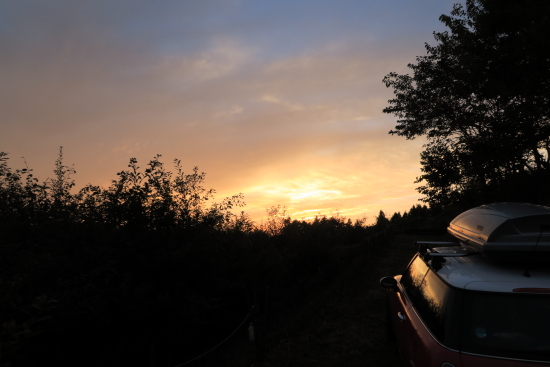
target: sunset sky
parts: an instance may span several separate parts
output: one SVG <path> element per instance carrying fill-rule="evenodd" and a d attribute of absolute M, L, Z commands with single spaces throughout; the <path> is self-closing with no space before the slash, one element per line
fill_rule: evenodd
<path fill-rule="evenodd" d="M 207 173 L 205 187 L 217 189 L 216 199 L 243 192 L 247 206 L 243 209 L 255 220 L 260 221 L 272 205 L 285 206 L 294 219 L 337 212 L 352 218 L 367 216 L 371 223 L 381 208 L 388 214 L 409 209 L 419 198 L 414 181 L 420 173 L 419 155 L 424 141 L 407 139 L 387 134 L 395 125 L 395 118 L 381 112 L 393 94 L 381 81 L 391 71 L 407 73 L 406 65 L 425 53 L 424 42 L 434 43 L 432 32 L 444 30 L 438 16 L 451 12 L 453 0 L 190 0 L 148 1 L 138 0 L 50 1 L 0 0 L 0 150 L 9 153 L 11 168 L 23 168 L 25 160 L 41 180 L 51 177 L 59 146 L 63 146 L 66 164 L 74 164 L 78 189 L 88 183 L 107 186 L 134 156 L 142 167 L 158 153 L 168 165 L 176 157 L 190 173 L 194 166 Z"/>

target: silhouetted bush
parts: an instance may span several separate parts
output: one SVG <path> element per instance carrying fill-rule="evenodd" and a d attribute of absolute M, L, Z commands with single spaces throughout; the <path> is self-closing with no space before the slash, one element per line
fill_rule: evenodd
<path fill-rule="evenodd" d="M 257 226 L 245 213 L 235 214 L 231 210 L 244 205 L 242 194 L 214 202 L 215 191 L 203 188 L 205 175 L 196 168 L 189 174 L 185 174 L 178 159 L 174 161 L 174 172 L 168 170 L 157 155 L 142 170 L 134 157 L 108 188 L 89 185 L 74 193 L 74 168 L 65 165 L 61 149 L 52 179 L 40 182 L 28 167 L 14 170 L 8 164 L 8 155 L 0 152 L 0 310 L 0 366 L 25 366 L 54 363 L 58 365 L 149 365 L 152 357 L 158 365 L 174 365 L 195 356 L 228 335 L 258 301 L 258 297 L 269 285 L 274 302 L 283 301 L 288 291 L 296 289 L 332 262 L 346 246 L 361 241 L 372 231 L 363 220 L 354 223 L 339 216 L 330 217 L 319 216 L 310 221 L 296 221 L 272 208 L 266 223 Z"/>

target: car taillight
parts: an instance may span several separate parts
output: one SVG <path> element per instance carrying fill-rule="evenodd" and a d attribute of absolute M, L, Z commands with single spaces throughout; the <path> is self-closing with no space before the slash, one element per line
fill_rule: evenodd
<path fill-rule="evenodd" d="M 550 288 L 517 288 L 512 290 L 514 291 L 512 292 L 534 293 L 545 293 L 550 294 Z"/>

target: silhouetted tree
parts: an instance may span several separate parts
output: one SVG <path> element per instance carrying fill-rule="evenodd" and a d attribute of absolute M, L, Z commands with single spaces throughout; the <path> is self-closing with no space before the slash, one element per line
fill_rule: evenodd
<path fill-rule="evenodd" d="M 394 91 L 395 97 L 383 111 L 398 117 L 397 126 L 390 133 L 412 139 L 423 135 L 428 141 L 421 155 L 422 174 L 416 181 L 424 184 L 417 189 L 425 196 L 424 201 L 433 206 L 443 206 L 461 201 L 476 204 L 491 200 L 509 200 L 520 199 L 543 202 L 549 199 L 547 191 L 541 189 L 548 183 L 550 167 L 550 20 L 550 2 L 545 0 L 467 0 L 465 5 L 455 4 L 450 15 L 442 15 L 440 19 L 450 30 L 435 33 L 436 46 L 426 45 L 427 55 L 417 57 L 417 64 L 409 64 L 412 74 L 401 75 L 394 72 L 387 74 L 383 82 Z"/>
<path fill-rule="evenodd" d="M 385 213 L 381 210 L 380 209 L 379 215 L 374 218 L 376 218 L 375 227 L 378 230 L 382 230 L 386 229 L 389 225 L 390 224 L 390 220 L 386 217 Z"/>

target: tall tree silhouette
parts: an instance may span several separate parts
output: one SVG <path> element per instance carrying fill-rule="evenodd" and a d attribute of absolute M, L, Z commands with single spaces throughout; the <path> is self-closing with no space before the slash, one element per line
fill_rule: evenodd
<path fill-rule="evenodd" d="M 550 167 L 550 2 L 542 0 L 467 0 L 465 5 L 455 4 L 450 15 L 442 15 L 440 19 L 449 29 L 443 32 L 434 32 L 435 46 L 425 45 L 428 55 L 417 57 L 417 64 L 409 64 L 412 74 L 401 75 L 393 72 L 385 76 L 383 82 L 394 91 L 395 97 L 383 111 L 398 118 L 396 128 L 389 133 L 411 139 L 422 136 L 428 140 L 421 155 L 422 174 L 416 181 L 422 184 L 417 190 L 425 196 L 423 200 L 433 206 L 443 206 L 458 202 L 474 204 L 495 200 L 521 200 L 547 202 L 550 196 L 542 188 L 548 183 Z"/>

